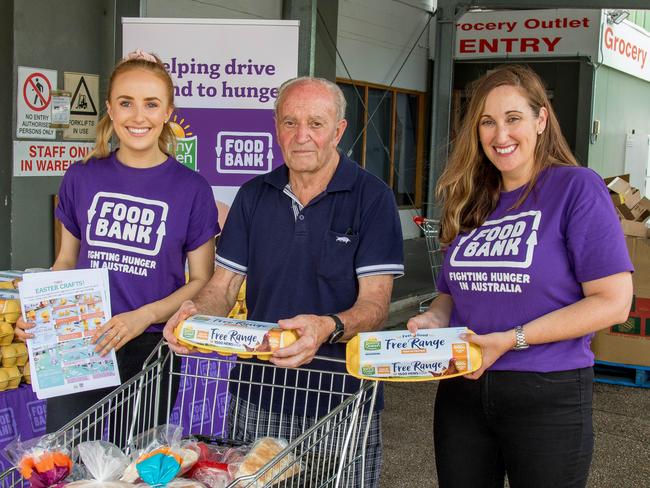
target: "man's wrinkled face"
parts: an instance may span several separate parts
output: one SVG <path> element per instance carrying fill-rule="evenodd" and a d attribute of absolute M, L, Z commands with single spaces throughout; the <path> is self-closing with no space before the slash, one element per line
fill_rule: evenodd
<path fill-rule="evenodd" d="M 289 87 L 284 93 L 276 115 L 276 126 L 278 141 L 284 157 L 285 162 L 291 171 L 302 173 L 316 173 L 329 163 L 338 161 L 337 147 L 347 124 L 344 119 L 338 121 L 337 110 L 334 94 L 324 86 L 313 82 L 304 82 Z"/>

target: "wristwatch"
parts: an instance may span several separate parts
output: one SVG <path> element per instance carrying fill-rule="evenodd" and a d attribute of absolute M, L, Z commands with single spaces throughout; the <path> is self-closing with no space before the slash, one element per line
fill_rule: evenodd
<path fill-rule="evenodd" d="M 522 326 L 517 326 L 514 328 L 515 334 L 515 344 L 512 350 L 519 351 L 524 350 L 530 347 L 528 343 L 527 343 L 524 330 Z"/>
<path fill-rule="evenodd" d="M 335 329 L 330 335 L 328 339 L 328 344 L 335 344 L 341 339 L 344 334 L 344 325 L 341 319 L 337 315 L 333 314 L 327 314 L 328 317 L 332 318 L 335 324 Z"/>

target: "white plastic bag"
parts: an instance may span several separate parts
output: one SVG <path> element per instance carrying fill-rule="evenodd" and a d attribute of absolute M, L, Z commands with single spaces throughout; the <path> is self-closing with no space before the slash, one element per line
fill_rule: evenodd
<path fill-rule="evenodd" d="M 165 485 L 165 488 L 208 488 L 204 484 L 198 481 L 190 479 L 182 478 L 178 478 L 171 481 Z M 135 484 L 136 488 L 151 488 L 147 483 Z"/>
<path fill-rule="evenodd" d="M 93 441 L 81 443 L 77 446 L 76 450 L 88 473 L 92 479 L 77 481 L 69 484 L 66 486 L 77 488 L 119 488 L 133 486 L 129 483 L 116 481 L 121 477 L 130 461 L 128 457 L 115 445 L 104 441 Z"/>

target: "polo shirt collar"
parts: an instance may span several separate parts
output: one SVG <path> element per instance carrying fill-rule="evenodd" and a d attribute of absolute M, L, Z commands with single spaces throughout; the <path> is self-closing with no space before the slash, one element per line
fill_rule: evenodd
<path fill-rule="evenodd" d="M 340 191 L 348 191 L 352 190 L 358 174 L 359 169 L 358 165 L 343 154 L 339 152 L 340 158 L 339 163 L 332 178 L 328 184 L 326 190 L 328 193 Z M 284 164 L 264 176 L 264 181 L 269 184 L 282 191 L 289 182 L 288 173 L 288 167 Z"/>
<path fill-rule="evenodd" d="M 351 191 L 354 185 L 358 174 L 359 168 L 357 164 L 349 159 L 347 156 L 339 152 L 340 156 L 340 160 L 335 172 L 326 189 L 328 193 L 340 191 Z"/>

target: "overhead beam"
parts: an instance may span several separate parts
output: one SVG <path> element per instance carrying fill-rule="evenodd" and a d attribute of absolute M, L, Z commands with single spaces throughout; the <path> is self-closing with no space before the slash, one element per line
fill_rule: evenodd
<path fill-rule="evenodd" d="M 648 0 L 572 0 L 570 3 L 565 0 L 535 0 L 523 2 L 520 0 L 476 0 L 472 1 L 458 1 L 454 2 L 460 7 L 467 9 L 472 8 L 501 9 L 526 9 L 547 9 L 560 8 L 583 9 L 612 9 L 616 8 L 648 10 L 649 6 Z"/>

